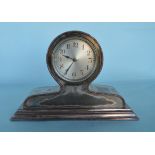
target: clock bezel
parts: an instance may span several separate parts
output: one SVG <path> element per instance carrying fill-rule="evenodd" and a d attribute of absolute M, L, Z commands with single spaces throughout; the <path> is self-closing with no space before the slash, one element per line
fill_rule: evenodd
<path fill-rule="evenodd" d="M 79 85 L 88 84 L 90 83 L 97 77 L 101 70 L 103 65 L 103 55 L 102 50 L 99 44 L 95 38 L 88 34 L 84 32 L 78 31 L 67 31 L 69 32 L 65 32 L 56 37 L 51 43 L 48 49 L 46 58 L 48 69 L 53 78 L 61 85 Z M 58 44 L 64 40 L 70 39 L 74 38 L 79 39 L 85 41 L 90 45 L 92 49 L 95 53 L 97 61 L 96 64 L 96 68 L 93 73 L 92 73 L 87 77 L 79 81 L 70 81 L 66 80 L 60 76 L 58 74 L 55 70 L 53 65 L 52 60 L 53 53 Z"/>

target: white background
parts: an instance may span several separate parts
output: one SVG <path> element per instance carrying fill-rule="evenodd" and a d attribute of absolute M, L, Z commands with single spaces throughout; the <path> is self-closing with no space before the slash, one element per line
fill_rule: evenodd
<path fill-rule="evenodd" d="M 151 155 L 155 154 L 155 133 L 0 133 L 0 155 L 12 154 L 21 155 L 32 155 L 30 154 L 39 155 L 55 155 L 59 154 L 64 155 L 83 155 L 81 154 L 90 155 L 94 154 L 99 155 L 105 155 L 109 155 L 147 154 Z M 48 0 L 24 0 L 26 1 L 18 0 L 4 0 L 0 2 L 0 21 L 5 22 L 21 22 L 48 21 L 54 22 L 58 21 L 71 22 L 89 22 L 87 21 L 96 22 L 106 21 L 117 22 L 119 21 L 124 22 L 151 22 L 155 21 L 155 5 L 153 0 L 146 0 L 148 1 L 140 0 L 106 0 L 108 1 L 102 0 L 84 0 L 79 0 L 75 1 L 71 0 L 54 0 L 56 1 Z"/>
<path fill-rule="evenodd" d="M 155 133 L 88 133 L 39 133 L 0 133 L 0 154 L 3 155 L 32 155 L 77 155 L 137 155 L 154 155 L 155 151 L 154 147 L 155 141 Z"/>
<path fill-rule="evenodd" d="M 66 22 L 70 21 L 75 22 L 81 21 L 85 22 L 90 21 L 94 22 L 97 21 L 99 22 L 104 21 L 112 21 L 112 22 L 116 21 L 116 22 L 120 21 L 124 22 L 125 21 L 154 21 L 155 19 L 154 4 L 154 0 L 73 0 L 18 0 L 1 0 L 0 3 L 0 17 L 1 21 L 33 21 L 31 22 L 38 21 L 48 21 L 46 22 L 53 21 L 62 21 Z"/>

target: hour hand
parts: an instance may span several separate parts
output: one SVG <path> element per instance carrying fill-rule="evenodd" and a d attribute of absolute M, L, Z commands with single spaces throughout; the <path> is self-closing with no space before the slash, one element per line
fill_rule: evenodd
<path fill-rule="evenodd" d="M 61 55 L 69 59 L 73 60 L 74 59 L 66 55 Z"/>

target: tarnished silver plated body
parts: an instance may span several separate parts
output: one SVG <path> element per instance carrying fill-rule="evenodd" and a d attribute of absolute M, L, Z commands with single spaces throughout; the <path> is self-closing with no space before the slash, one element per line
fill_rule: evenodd
<path fill-rule="evenodd" d="M 12 120 L 48 120 L 63 119 L 61 120 L 68 119 L 90 119 L 94 120 L 94 119 L 117 120 L 137 120 L 137 116 L 135 114 L 126 104 L 124 100 L 112 87 L 103 85 L 90 85 L 89 91 L 85 89 L 82 90 L 77 88 L 77 89 L 66 87 L 66 90 L 60 91 L 58 87 L 47 87 L 41 88 L 34 90 L 30 96 L 25 100 L 21 107 L 20 107 L 12 118 Z"/>
<path fill-rule="evenodd" d="M 91 83 L 97 76 L 100 72 L 102 68 L 103 62 L 103 57 L 102 50 L 100 46 L 96 40 L 91 36 L 83 32 L 75 31 L 70 31 L 62 34 L 55 39 L 51 44 L 48 50 L 47 55 L 47 62 L 48 68 L 50 72 L 53 77 L 57 82 L 60 86 L 47 87 L 34 90 L 30 96 L 26 98 L 24 102 L 11 119 L 14 120 L 55 120 L 73 119 L 94 120 L 98 119 L 113 120 L 136 120 L 138 119 L 134 112 L 128 107 L 124 100 L 113 87 L 104 85 L 91 85 Z M 95 62 L 91 75 L 86 77 L 86 79 L 82 77 L 83 73 L 81 71 L 81 79 L 75 80 L 76 79 L 65 80 L 67 76 L 65 73 L 63 78 L 60 73 L 59 75 L 55 69 L 53 59 L 58 66 L 57 60 L 55 60 L 54 53 L 57 46 L 65 40 L 69 38 L 70 44 L 72 38 L 76 39 L 81 41 L 80 43 L 91 48 Z M 67 73 L 74 62 L 76 66 L 76 58 L 71 58 L 67 55 L 61 55 L 66 57 L 64 62 L 69 63 L 67 62 L 71 61 L 71 64 L 66 73 Z M 82 51 L 81 53 L 86 51 L 80 48 Z M 87 55 L 85 55 L 85 59 L 87 60 Z M 79 63 L 77 68 L 82 64 Z M 72 55 L 71 56 L 75 54 L 67 52 Z M 58 69 L 60 70 L 63 65 Z M 74 50 L 69 52 L 75 52 Z M 88 51 L 88 57 L 90 54 Z M 93 63 L 90 60 L 89 63 Z M 75 72 L 73 75 L 76 76 Z M 63 47 L 66 45 L 64 43 Z M 68 58 L 73 60 L 68 60 Z"/>

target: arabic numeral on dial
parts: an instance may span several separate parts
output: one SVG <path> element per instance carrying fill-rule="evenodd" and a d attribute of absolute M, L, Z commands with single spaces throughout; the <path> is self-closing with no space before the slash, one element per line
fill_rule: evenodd
<path fill-rule="evenodd" d="M 60 53 L 61 55 L 65 54 L 65 49 L 60 49 Z"/>
<path fill-rule="evenodd" d="M 88 58 L 88 63 L 92 63 L 93 62 L 93 58 Z"/>
<path fill-rule="evenodd" d="M 89 69 L 89 65 L 87 65 L 87 71 Z"/>
<path fill-rule="evenodd" d="M 70 44 L 67 44 L 67 49 L 70 49 Z"/>
<path fill-rule="evenodd" d="M 84 43 L 82 46 L 82 50 L 84 50 Z"/>
<path fill-rule="evenodd" d="M 91 52 L 89 49 L 87 52 L 87 56 L 90 56 Z"/>
<path fill-rule="evenodd" d="M 73 47 L 78 48 L 78 43 L 74 42 L 73 45 Z"/>
<path fill-rule="evenodd" d="M 64 65 L 62 63 L 60 66 L 60 69 L 64 67 Z"/>
<path fill-rule="evenodd" d="M 82 70 L 80 70 L 82 76 L 84 73 L 84 71 Z"/>
<path fill-rule="evenodd" d="M 73 72 L 72 75 L 74 77 L 76 77 L 76 72 Z"/>

